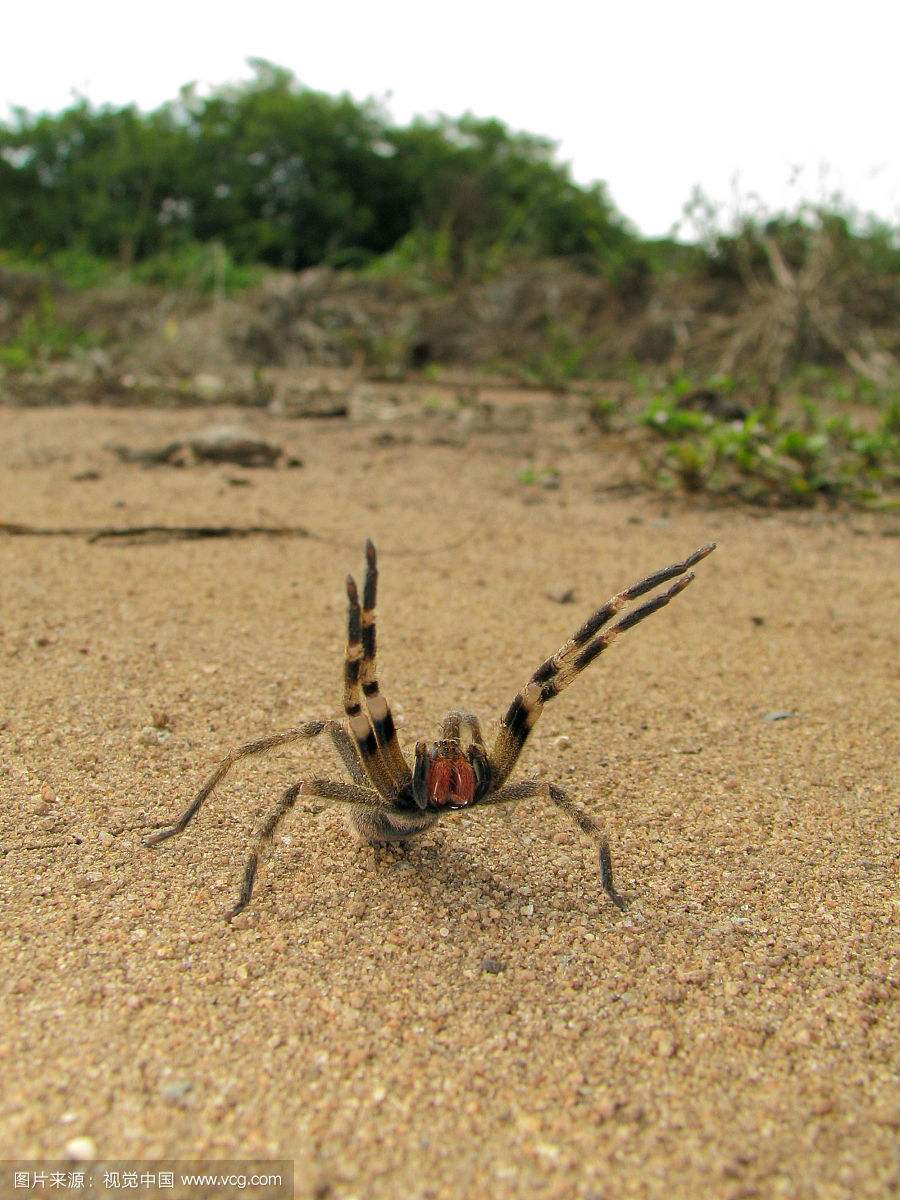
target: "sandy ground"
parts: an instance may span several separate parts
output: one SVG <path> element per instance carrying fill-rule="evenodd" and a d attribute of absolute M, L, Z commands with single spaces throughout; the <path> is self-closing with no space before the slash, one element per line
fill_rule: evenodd
<path fill-rule="evenodd" d="M 601 445 L 579 449 L 570 419 L 553 415 L 507 442 L 498 432 L 467 440 L 338 421 L 292 422 L 258 414 L 248 424 L 304 458 L 302 469 L 253 471 L 232 467 L 145 470 L 117 462 L 104 444 L 156 445 L 210 423 L 208 412 L 3 411 L 0 519 L 46 526 L 213 523 L 304 525 L 313 537 L 111 545 L 77 536 L 0 537 L 0 734 L 2 986 L 0 1157 L 64 1156 L 73 1139 L 88 1138 L 99 1157 L 293 1158 L 297 1197 L 337 1200 L 396 1198 L 884 1197 L 898 1187 L 895 813 L 897 544 L 883 518 L 686 508 L 646 494 L 615 493 L 616 455 Z M 360 574 L 365 536 L 380 549 L 380 674 L 406 747 L 432 736 L 447 709 L 466 706 L 494 724 L 531 672 L 608 594 L 714 538 L 720 547 L 674 604 L 622 638 L 543 713 L 519 770 L 558 781 L 607 825 L 626 916 L 603 899 L 592 849 L 565 819 L 537 803 L 452 816 L 403 852 L 357 846 L 337 810 L 303 806 L 283 829 L 246 914 L 226 925 L 254 828 L 290 780 L 340 772 L 324 740 L 240 766 L 184 836 L 150 852 L 141 843 L 149 828 L 181 810 L 227 748 L 310 717 L 340 715 L 346 572 Z M 557 490 L 527 485 L 516 477 L 531 460 L 560 470 Z M 574 604 L 549 598 L 572 588 Z"/>

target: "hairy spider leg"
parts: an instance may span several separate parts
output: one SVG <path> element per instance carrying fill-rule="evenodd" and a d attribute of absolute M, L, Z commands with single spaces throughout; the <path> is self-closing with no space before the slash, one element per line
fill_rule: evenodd
<path fill-rule="evenodd" d="M 553 804 L 573 820 L 580 830 L 590 838 L 598 849 L 601 881 L 604 890 L 611 901 L 622 911 L 626 911 L 626 903 L 615 888 L 612 869 L 611 857 L 608 839 L 597 821 L 570 799 L 562 789 L 555 785 L 535 780 L 526 780 L 506 787 L 487 795 L 478 806 L 510 803 L 540 796 L 550 800 Z"/>
<path fill-rule="evenodd" d="M 348 601 L 348 636 L 344 668 L 344 708 L 364 769 L 377 792 L 388 802 L 395 800 L 401 788 L 385 757 L 367 712 L 363 710 L 363 699 L 360 685 L 364 655 L 361 611 L 356 583 L 349 575 L 346 582 Z"/>
<path fill-rule="evenodd" d="M 261 754 L 276 748 L 304 738 L 313 738 L 327 731 L 330 735 L 340 757 L 357 783 L 363 784 L 369 782 L 362 770 L 354 746 L 346 732 L 338 722 L 331 720 L 313 720 L 303 725 L 241 746 L 233 750 L 223 759 L 187 808 L 175 822 L 147 838 L 144 845 L 152 847 L 182 832 L 194 818 L 202 805 L 238 761 L 246 757 Z"/>
<path fill-rule="evenodd" d="M 354 782 L 362 786 L 368 786 L 370 781 L 361 764 L 356 745 L 354 741 L 340 723 L 336 721 L 329 721 L 329 733 L 343 763 Z"/>
<path fill-rule="evenodd" d="M 714 543 L 700 548 L 684 560 L 656 572 L 614 596 L 592 614 L 580 629 L 552 656 L 537 669 L 523 689 L 516 695 L 503 719 L 491 756 L 497 786 L 502 785 L 509 776 L 546 702 L 556 696 L 620 634 L 666 605 L 695 578 L 688 570 L 715 549 Z M 603 634 L 594 636 L 603 625 L 629 602 L 667 581 L 680 576 L 668 590 L 635 609 Z"/>
<path fill-rule="evenodd" d="M 363 595 L 362 619 L 362 643 L 363 653 L 361 673 L 362 691 L 376 740 L 397 787 L 398 791 L 411 783 L 411 770 L 401 750 L 392 714 L 388 702 L 380 690 L 376 672 L 376 604 L 378 575 L 376 549 L 371 540 L 367 540 L 365 549 L 367 564 Z"/>
<path fill-rule="evenodd" d="M 322 779 L 314 779 L 294 784 L 284 792 L 277 806 L 266 819 L 259 830 L 256 843 L 249 857 L 244 871 L 238 901 L 226 916 L 229 921 L 247 906 L 251 898 L 262 851 L 272 839 L 278 827 L 291 810 L 299 796 L 314 797 L 333 804 L 349 806 L 357 811 L 361 809 L 380 814 L 383 810 L 383 800 L 376 792 L 368 788 Z"/>

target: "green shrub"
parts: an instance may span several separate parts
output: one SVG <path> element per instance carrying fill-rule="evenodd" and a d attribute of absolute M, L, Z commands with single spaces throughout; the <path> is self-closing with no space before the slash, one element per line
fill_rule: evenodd
<path fill-rule="evenodd" d="M 583 378 L 585 374 L 584 363 L 592 347 L 592 342 L 579 337 L 563 324 L 556 322 L 548 322 L 544 334 L 544 345 L 539 352 L 530 356 L 521 369 L 521 373 L 528 381 L 539 384 L 552 390 L 565 390 L 576 378 Z"/>
<path fill-rule="evenodd" d="M 204 293 L 230 293 L 250 287 L 258 283 L 262 275 L 262 268 L 236 263 L 229 250 L 219 243 L 186 242 L 176 248 L 160 252 L 132 269 L 131 276 L 138 282 Z"/>
<path fill-rule="evenodd" d="M 845 413 L 828 416 L 817 402 L 805 399 L 798 410 L 787 412 L 769 406 L 754 408 L 742 419 L 722 421 L 710 413 L 683 408 L 676 396 L 657 396 L 641 416 L 644 423 L 666 441 L 644 464 L 654 482 L 665 488 L 732 497 L 759 504 L 805 504 L 843 499 L 860 504 L 885 504 L 900 480 L 900 405 L 895 399 L 887 405 L 877 430 L 862 429 Z"/>
<path fill-rule="evenodd" d="M 550 490 L 554 490 L 559 487 L 561 476 L 559 469 L 554 467 L 539 467 L 532 462 L 518 472 L 516 478 L 519 483 L 529 487 L 535 487 L 539 486 Z"/>
<path fill-rule="evenodd" d="M 118 265 L 96 255 L 78 246 L 54 252 L 47 260 L 52 271 L 70 288 L 80 291 L 107 285 L 123 273 Z"/>
<path fill-rule="evenodd" d="M 86 351 L 100 342 L 99 336 L 79 329 L 58 318 L 55 304 L 48 292 L 43 292 L 36 307 L 23 318 L 17 334 L 11 339 L 0 345 L 0 365 L 11 371 L 23 371 L 39 366 L 43 363 L 64 358 L 75 352 Z"/>

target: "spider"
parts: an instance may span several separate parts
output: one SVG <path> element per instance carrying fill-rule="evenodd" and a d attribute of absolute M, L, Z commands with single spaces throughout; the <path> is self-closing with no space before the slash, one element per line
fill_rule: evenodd
<path fill-rule="evenodd" d="M 367 540 L 365 582 L 361 606 L 355 579 L 348 575 L 346 585 L 349 606 L 343 701 L 350 732 L 337 720 L 314 720 L 234 749 L 224 758 L 180 817 L 148 838 L 145 844 L 153 847 L 183 831 L 238 760 L 327 732 L 353 783 L 316 778 L 291 784 L 262 825 L 244 871 L 239 898 L 227 915 L 229 921 L 249 905 L 261 853 L 301 795 L 346 807 L 360 840 L 374 844 L 403 842 L 431 828 L 442 815 L 474 807 L 510 803 L 541 795 L 572 819 L 598 848 L 601 884 L 612 903 L 624 912 L 626 904 L 615 888 L 608 840 L 595 819 L 573 802 L 559 786 L 534 779 L 507 783 L 523 748 L 544 707 L 622 633 L 667 604 L 695 578 L 690 569 L 715 549 L 715 543 L 703 546 L 682 561 L 663 568 L 615 595 L 597 610 L 557 652 L 540 665 L 514 699 L 502 720 L 493 748 L 488 751 L 477 716 L 467 711 L 451 711 L 443 720 L 437 742 L 417 742 L 412 770 L 400 747 L 392 715 L 377 678 L 375 609 L 378 574 L 375 546 Z M 629 602 L 674 579 L 670 587 L 634 609 L 601 633 L 601 628 Z"/>

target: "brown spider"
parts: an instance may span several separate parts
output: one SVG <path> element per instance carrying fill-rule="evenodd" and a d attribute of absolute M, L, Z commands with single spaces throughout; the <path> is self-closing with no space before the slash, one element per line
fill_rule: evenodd
<path fill-rule="evenodd" d="M 391 713 L 377 681 L 375 615 L 377 570 L 375 546 L 366 542 L 367 564 L 362 609 L 354 579 L 348 576 L 348 639 L 344 669 L 344 705 L 352 738 L 337 720 L 316 720 L 236 748 L 220 764 L 179 819 L 150 837 L 145 844 L 152 847 L 185 830 L 204 802 L 239 759 L 327 731 L 352 779 L 353 784 L 318 778 L 292 784 L 262 826 L 244 872 L 239 899 L 227 917 L 228 921 L 250 903 L 261 847 L 270 840 L 301 794 L 349 807 L 352 824 L 362 839 L 373 844 L 404 841 L 431 827 L 442 814 L 479 805 L 502 804 L 542 795 L 566 813 L 598 846 L 602 886 L 613 903 L 623 912 L 626 905 L 614 886 L 608 840 L 595 820 L 552 784 L 532 780 L 506 785 L 517 759 L 546 702 L 555 697 L 620 634 L 664 606 L 694 579 L 689 569 L 713 551 L 716 544 L 705 545 L 684 560 L 660 570 L 612 597 L 551 657 L 538 668 L 504 715 L 493 749 L 489 753 L 476 715 L 452 710 L 444 720 L 436 743 L 417 742 L 412 771 L 400 747 Z M 666 590 L 631 611 L 602 634 L 598 630 L 627 604 L 671 579 L 677 580 Z M 461 733 L 465 727 L 470 740 L 464 748 Z"/>

